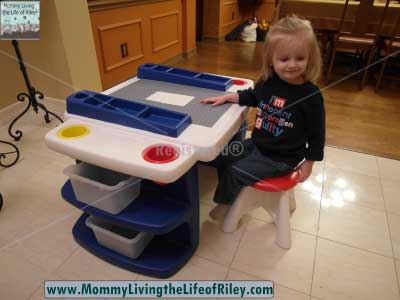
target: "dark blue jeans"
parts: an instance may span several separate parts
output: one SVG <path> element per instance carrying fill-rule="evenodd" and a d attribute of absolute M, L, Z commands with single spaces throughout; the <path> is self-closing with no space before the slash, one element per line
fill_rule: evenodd
<path fill-rule="evenodd" d="M 214 202 L 224 204 L 232 204 L 235 200 L 243 187 L 251 185 L 256 182 L 269 177 L 275 177 L 285 175 L 293 171 L 293 168 L 283 163 L 274 161 L 261 153 L 250 138 L 241 142 L 237 141 L 234 148 L 232 142 L 229 147 L 225 148 L 225 151 L 221 153 L 215 161 L 218 173 L 219 182 L 214 197 Z"/>

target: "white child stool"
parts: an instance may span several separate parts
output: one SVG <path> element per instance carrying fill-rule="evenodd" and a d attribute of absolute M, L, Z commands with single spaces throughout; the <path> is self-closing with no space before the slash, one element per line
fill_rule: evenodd
<path fill-rule="evenodd" d="M 296 207 L 293 189 L 300 179 L 300 171 L 295 171 L 287 175 L 279 177 L 267 178 L 242 189 L 240 193 L 229 210 L 223 222 L 223 231 L 228 233 L 233 232 L 237 229 L 241 216 L 247 212 L 259 207 L 263 207 L 272 217 L 277 227 L 277 232 L 276 243 L 281 247 L 287 249 L 291 247 L 290 217 L 290 213 L 294 211 Z"/>

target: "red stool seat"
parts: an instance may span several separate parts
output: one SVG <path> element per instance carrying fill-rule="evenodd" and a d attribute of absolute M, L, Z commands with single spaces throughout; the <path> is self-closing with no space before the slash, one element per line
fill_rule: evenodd
<path fill-rule="evenodd" d="M 286 175 L 278 177 L 266 178 L 253 184 L 252 187 L 261 190 L 269 192 L 280 192 L 288 190 L 294 187 L 299 182 L 300 176 L 300 172 L 301 171 L 297 170 Z"/>

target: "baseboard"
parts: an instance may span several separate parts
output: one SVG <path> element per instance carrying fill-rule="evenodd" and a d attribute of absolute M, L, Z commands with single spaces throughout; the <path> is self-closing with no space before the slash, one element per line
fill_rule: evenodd
<path fill-rule="evenodd" d="M 190 58 L 197 54 L 197 48 L 195 48 L 189 51 L 190 52 L 183 53 L 183 58 L 186 59 Z"/>
<path fill-rule="evenodd" d="M 50 97 L 46 97 L 40 102 L 43 103 L 47 108 L 47 109 L 55 113 L 61 117 L 62 119 L 66 109 L 66 101 Z"/>
<path fill-rule="evenodd" d="M 183 53 L 179 54 L 162 62 L 162 64 L 167 65 L 172 65 L 176 64 L 180 62 L 184 59 L 184 55 L 182 54 Z"/>
<path fill-rule="evenodd" d="M 225 41 L 225 37 L 224 36 L 216 37 L 206 36 L 208 37 L 203 37 L 201 41 L 202 42 L 213 43 L 217 44 L 222 42 Z"/>
<path fill-rule="evenodd" d="M 0 110 L 0 127 L 8 125 L 26 108 L 28 102 L 16 102 Z M 50 97 L 46 97 L 42 100 L 40 100 L 40 103 L 44 104 L 48 110 L 56 114 L 62 118 L 64 114 L 66 107 L 66 101 Z"/>
<path fill-rule="evenodd" d="M 16 102 L 0 110 L 0 127 L 4 126 L 10 123 L 17 115 L 23 111 L 26 106 L 27 105 L 21 102 Z"/>

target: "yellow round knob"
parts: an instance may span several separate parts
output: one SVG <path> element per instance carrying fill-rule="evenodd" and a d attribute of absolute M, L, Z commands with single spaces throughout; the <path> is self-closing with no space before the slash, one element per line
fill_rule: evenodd
<path fill-rule="evenodd" d="M 62 128 L 57 131 L 57 136 L 62 139 L 68 139 L 81 138 L 89 134 L 90 130 L 88 126 L 84 125 L 72 125 Z"/>

